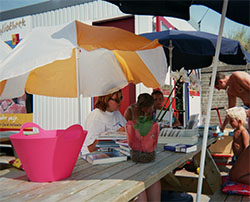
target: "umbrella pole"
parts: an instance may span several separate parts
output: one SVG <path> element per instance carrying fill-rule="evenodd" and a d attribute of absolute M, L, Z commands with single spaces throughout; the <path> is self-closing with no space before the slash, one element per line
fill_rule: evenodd
<path fill-rule="evenodd" d="M 216 74 L 218 65 L 218 61 L 221 45 L 222 36 L 225 19 L 226 12 L 228 3 L 228 0 L 224 0 L 223 4 L 223 8 L 220 22 L 220 26 L 219 33 L 217 41 L 216 48 L 214 63 L 213 67 L 211 84 L 210 85 L 209 98 L 207 110 L 205 126 L 205 130 L 204 130 L 202 146 L 200 162 L 200 169 L 198 183 L 196 201 L 199 202 L 200 202 L 201 198 L 202 185 L 203 181 L 203 177 L 205 160 L 206 151 L 207 145 L 208 129 L 210 120 L 210 116 L 212 101 Z"/>
<path fill-rule="evenodd" d="M 170 69 L 169 73 L 170 72 L 169 76 L 170 84 L 170 92 L 171 92 L 173 87 L 172 84 L 172 80 L 171 76 L 172 66 L 173 53 L 173 49 L 172 40 L 171 41 L 170 39 L 168 48 L 169 50 L 169 55 L 170 65 Z M 172 100 L 173 98 L 171 93 L 170 97 L 171 95 L 170 100 L 169 115 L 169 123 L 170 125 L 168 126 L 172 127 L 172 115 L 173 117 L 172 111 L 173 113 L 172 106 Z"/>
<path fill-rule="evenodd" d="M 76 70 L 77 86 L 77 90 L 78 106 L 78 124 L 82 125 L 82 105 L 81 100 L 82 100 L 81 98 L 82 94 L 81 96 L 80 85 L 80 76 L 79 61 L 79 47 L 77 47 L 75 48 L 76 62 Z"/>

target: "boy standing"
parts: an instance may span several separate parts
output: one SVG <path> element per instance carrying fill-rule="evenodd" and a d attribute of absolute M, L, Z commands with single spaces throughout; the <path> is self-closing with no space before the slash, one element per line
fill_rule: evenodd
<path fill-rule="evenodd" d="M 250 76 L 248 73 L 241 71 L 237 71 L 231 74 L 231 76 L 227 76 L 222 73 L 217 73 L 215 81 L 215 88 L 218 90 L 226 90 L 228 97 L 228 108 L 235 107 L 236 105 L 236 97 L 240 98 L 246 107 L 250 108 Z M 226 117 L 221 128 L 222 132 L 224 130 L 228 122 L 229 121 Z M 246 109 L 247 116 L 250 117 L 250 109 L 248 109 L 247 111 Z M 250 121 L 248 121 L 248 128 L 250 132 Z"/>

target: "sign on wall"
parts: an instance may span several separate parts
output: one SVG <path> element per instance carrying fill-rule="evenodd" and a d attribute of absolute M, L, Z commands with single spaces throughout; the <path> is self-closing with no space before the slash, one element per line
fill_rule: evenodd
<path fill-rule="evenodd" d="M 10 129 L 12 130 L 16 130 L 20 129 L 23 124 L 27 122 L 32 122 L 32 113 L 28 113 L 24 114 L 0 114 L 0 130 L 6 130 Z"/>
<path fill-rule="evenodd" d="M 8 99 L 0 100 L 0 130 L 18 130 L 24 123 L 28 122 L 32 122 L 32 110 L 33 112 L 32 105 L 32 95 L 25 94 L 21 97 L 12 99 Z M 4 21 L 0 22 L 0 35 L 1 39 L 7 43 L 13 49 L 27 34 L 31 29 L 31 16 L 23 17 Z"/>
<path fill-rule="evenodd" d="M 9 46 L 13 48 L 14 46 L 12 45 L 16 45 L 19 41 L 19 40 L 24 38 L 31 29 L 32 28 L 31 24 L 31 16 L 26 16 L 28 17 L 23 17 L 9 20 L 3 21 L 0 22 L 0 36 L 2 40 L 6 42 Z M 12 44 L 14 40 L 15 44 Z"/>

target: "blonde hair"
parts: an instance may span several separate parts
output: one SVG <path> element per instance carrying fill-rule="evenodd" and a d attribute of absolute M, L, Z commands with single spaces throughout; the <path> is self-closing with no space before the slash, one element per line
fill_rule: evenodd
<path fill-rule="evenodd" d="M 246 113 L 244 108 L 242 107 L 234 107 L 232 108 L 228 108 L 230 109 L 226 110 L 227 116 L 231 119 L 235 119 L 239 121 L 240 120 L 244 126 L 247 123 L 246 118 Z"/>

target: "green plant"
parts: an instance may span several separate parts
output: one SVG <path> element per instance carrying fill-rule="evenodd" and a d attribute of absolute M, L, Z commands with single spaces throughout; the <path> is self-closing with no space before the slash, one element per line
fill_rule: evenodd
<path fill-rule="evenodd" d="M 153 123 L 152 119 L 148 116 L 140 116 L 138 120 L 136 120 L 136 123 L 134 125 L 134 129 L 138 129 L 140 133 L 141 136 L 146 136 L 150 130 L 152 126 Z"/>

